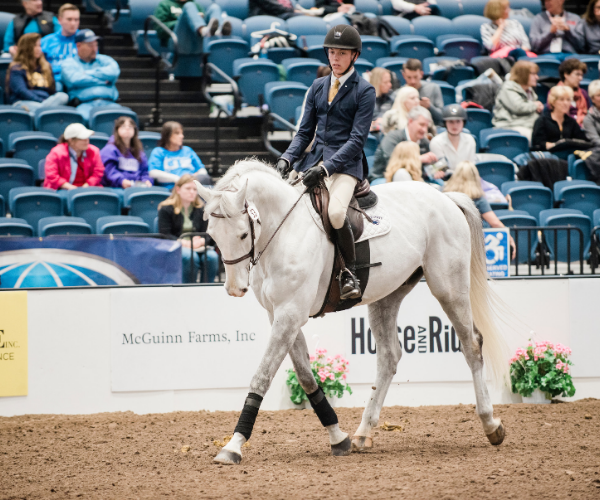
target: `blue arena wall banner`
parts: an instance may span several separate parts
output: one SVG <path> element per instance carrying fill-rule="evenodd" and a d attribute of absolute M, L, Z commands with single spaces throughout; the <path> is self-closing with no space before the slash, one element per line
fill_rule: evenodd
<path fill-rule="evenodd" d="M 20 288 L 116 285 L 152 284 L 166 284 L 181 283 L 182 265 L 180 244 L 176 241 L 151 238 L 137 238 L 127 237 L 111 239 L 103 236 L 75 237 L 65 237 L 57 236 L 49 238 L 0 238 L 0 288 Z"/>
<path fill-rule="evenodd" d="M 494 228 L 492 229 L 484 229 L 487 271 L 490 277 L 494 278 L 503 277 L 508 277 L 510 274 L 510 259 L 509 230 L 505 228 L 499 229 Z"/>

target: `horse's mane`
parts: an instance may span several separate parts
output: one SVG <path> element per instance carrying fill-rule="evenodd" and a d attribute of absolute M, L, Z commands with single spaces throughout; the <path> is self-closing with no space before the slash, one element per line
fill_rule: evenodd
<path fill-rule="evenodd" d="M 218 181 L 212 193 L 213 195 L 212 199 L 207 203 L 204 214 L 205 220 L 210 213 L 217 211 L 226 217 L 233 217 L 240 214 L 239 209 L 234 203 L 235 197 L 230 195 L 240 190 L 243 186 L 242 177 L 254 173 L 261 173 L 269 175 L 275 179 L 285 184 L 283 180 L 274 168 L 255 158 L 239 160 L 227 170 L 226 174 Z"/>

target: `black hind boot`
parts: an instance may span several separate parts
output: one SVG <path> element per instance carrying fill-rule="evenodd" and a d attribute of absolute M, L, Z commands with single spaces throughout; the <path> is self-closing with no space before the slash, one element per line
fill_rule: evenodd
<path fill-rule="evenodd" d="M 340 278 L 340 300 L 357 299 L 363 296 L 359 285 L 359 281 L 355 273 L 356 258 L 354 237 L 350 223 L 347 217 L 341 229 L 335 229 L 336 242 L 339 250 L 345 262 L 346 268 L 342 270 Z"/>

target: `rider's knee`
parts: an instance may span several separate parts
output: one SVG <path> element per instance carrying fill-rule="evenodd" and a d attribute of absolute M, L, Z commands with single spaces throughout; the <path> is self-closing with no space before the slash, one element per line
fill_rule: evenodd
<path fill-rule="evenodd" d="M 341 229 L 344 224 L 346 215 L 346 211 L 341 208 L 329 206 L 329 217 L 331 225 L 335 229 Z"/>

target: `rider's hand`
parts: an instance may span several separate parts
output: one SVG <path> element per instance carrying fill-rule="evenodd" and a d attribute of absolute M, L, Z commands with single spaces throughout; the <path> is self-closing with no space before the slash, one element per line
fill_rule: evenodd
<path fill-rule="evenodd" d="M 303 183 L 306 187 L 311 188 L 317 186 L 320 182 L 326 175 L 326 171 L 323 166 L 319 165 L 314 166 L 305 172 L 303 179 Z"/>
<path fill-rule="evenodd" d="M 281 158 L 277 161 L 276 168 L 277 171 L 281 176 L 283 179 L 292 169 L 290 163 L 286 160 L 282 158 Z"/>

